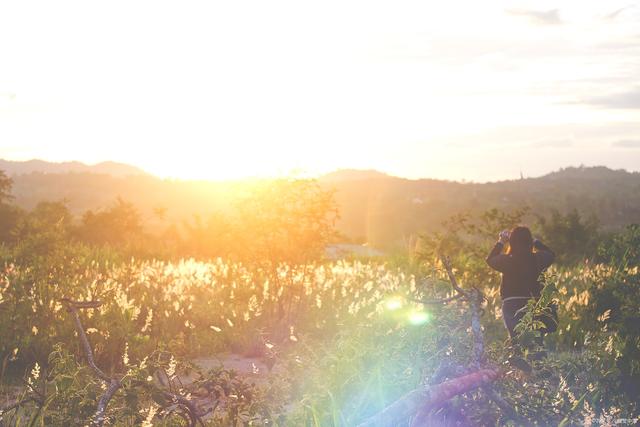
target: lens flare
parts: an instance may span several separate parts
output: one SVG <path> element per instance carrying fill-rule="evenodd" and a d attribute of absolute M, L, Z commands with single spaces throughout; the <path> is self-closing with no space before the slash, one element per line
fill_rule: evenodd
<path fill-rule="evenodd" d="M 409 314 L 409 322 L 413 325 L 420 325 L 424 324 L 428 322 L 430 318 L 429 313 L 422 311 L 414 311 Z"/>
<path fill-rule="evenodd" d="M 397 298 L 393 298 L 386 301 L 385 306 L 387 309 L 392 311 L 401 308 L 402 304 L 402 302 Z"/>

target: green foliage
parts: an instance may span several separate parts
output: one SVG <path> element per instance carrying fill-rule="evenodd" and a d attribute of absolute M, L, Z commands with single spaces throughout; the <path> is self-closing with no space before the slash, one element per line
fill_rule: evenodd
<path fill-rule="evenodd" d="M 532 224 L 536 221 L 533 213 L 545 216 L 554 208 L 565 214 L 575 208 L 582 214 L 596 214 L 604 230 L 614 230 L 636 221 L 640 204 L 640 174 L 602 168 L 583 167 L 566 169 L 538 178 L 490 183 L 466 183 L 432 180 L 407 180 L 375 173 L 354 175 L 346 173 L 331 174 L 318 180 L 323 190 L 334 190 L 341 216 L 336 228 L 348 238 L 380 248 L 404 247 L 408 236 L 442 230 L 441 223 L 459 212 L 470 212 L 474 217 L 491 208 L 507 211 L 515 207 L 530 206 L 533 212 L 523 221 Z M 134 203 L 145 221 L 147 232 L 160 235 L 169 223 L 178 225 L 197 214 L 205 220 L 214 212 L 233 218 L 235 202 L 249 184 L 236 182 L 194 182 L 158 179 L 148 176 L 115 177 L 104 174 L 75 173 L 65 174 L 50 173 L 44 174 L 35 173 L 14 176 L 15 203 L 24 209 L 30 209 L 45 197 L 50 200 L 60 200 L 72 196 L 70 207 L 74 216 L 79 217 L 88 210 L 96 211 L 107 206 L 119 196 Z M 159 219 L 153 210 L 162 206 L 167 207 L 165 219 Z"/>
<path fill-rule="evenodd" d="M 148 419 L 158 425 L 185 425 L 175 413 L 159 412 L 150 415 L 152 406 L 166 404 L 157 373 L 176 370 L 223 402 L 206 421 L 211 426 L 247 425 L 267 422 L 276 425 L 344 426 L 356 424 L 416 387 L 437 379 L 444 367 L 467 364 L 472 346 L 469 334 L 469 307 L 459 302 L 425 308 L 414 300 L 445 297 L 450 289 L 436 256 L 450 255 L 461 287 L 478 286 L 484 295 L 482 322 L 489 364 L 501 365 L 512 356 L 501 320 L 497 275 L 486 267 L 484 260 L 499 231 L 519 224 L 527 217 L 527 209 L 504 212 L 493 209 L 474 218 L 470 213 L 451 218 L 441 232 L 427 234 L 421 242 L 420 255 L 413 263 L 362 261 L 320 262 L 323 247 L 333 238 L 336 215 L 334 196 L 312 181 L 276 181 L 249 190 L 237 205 L 237 216 L 217 215 L 185 224 L 182 231 L 171 227 L 161 239 L 147 233 L 137 209 L 121 200 L 105 211 L 87 213 L 80 225 L 75 225 L 64 203 L 42 203 L 30 212 L 16 214 L 6 245 L 0 248 L 0 377 L 3 384 L 23 378 L 43 393 L 45 405 L 30 403 L 4 420 L 14 424 L 76 425 L 85 423 L 93 413 L 104 386 L 84 363 L 71 319 L 60 302 L 62 298 L 103 301 L 101 309 L 81 313 L 98 365 L 109 374 L 123 377 L 123 386 L 110 405 L 108 416 L 112 425 L 140 425 Z M 539 302 L 531 302 L 518 329 L 525 342 L 534 340 L 551 298 L 558 300 L 560 324 L 557 332 L 544 338 L 550 355 L 542 361 L 531 360 L 531 375 L 512 370 L 495 386 L 527 425 L 581 424 L 590 419 L 629 418 L 638 414 L 639 338 L 637 244 L 639 230 L 635 225 L 599 246 L 600 265 L 579 260 L 593 254 L 597 224 L 576 214 L 556 215 L 537 224 L 549 243 L 567 264 L 552 270 Z M 470 425 L 503 425 L 514 422 L 479 390 L 452 400 L 437 413 L 445 421 L 467 421 Z M 219 367 L 208 373 L 181 361 L 231 351 L 265 359 L 276 365 L 253 384 L 246 375 Z M 213 259 L 207 262 L 179 258 L 180 253 Z M 174 261 L 149 258 L 155 252 L 175 256 Z"/>
<path fill-rule="evenodd" d="M 63 250 L 70 239 L 72 231 L 72 216 L 63 202 L 40 202 L 35 209 L 20 218 L 12 232 L 13 237 L 16 243 L 15 250 L 15 256 L 18 261 L 34 263 L 38 259 L 51 257 Z"/>
<path fill-rule="evenodd" d="M 180 405 L 176 405 L 172 395 L 180 394 L 185 387 L 178 376 L 189 379 L 188 389 L 208 394 L 216 409 L 208 418 L 207 426 L 218 427 L 256 423 L 261 424 L 280 409 L 277 404 L 269 403 L 262 390 L 247 381 L 235 372 L 218 367 L 205 372 L 190 364 L 179 361 L 165 351 L 155 351 L 136 363 L 125 362 L 126 374 L 118 374 L 122 386 L 109 403 L 106 421 L 108 425 L 127 426 L 184 426 L 184 418 L 180 413 Z M 4 420 L 13 425 L 19 425 L 22 419 L 29 419 L 29 425 L 83 425 L 93 418 L 99 398 L 104 394 L 104 384 L 89 367 L 79 364 L 76 358 L 59 343 L 49 356 L 47 370 L 36 364 L 24 380 L 28 386 L 20 400 L 28 396 L 35 396 L 34 400 L 28 400 L 17 410 L 0 415 L 0 421 Z"/>
<path fill-rule="evenodd" d="M 597 315 L 595 323 L 593 318 L 584 320 L 583 325 L 587 327 L 591 325 L 590 330 L 600 327 L 607 340 L 606 349 L 615 356 L 617 372 L 616 376 L 620 390 L 635 400 L 640 402 L 640 313 L 638 309 L 638 290 L 640 286 L 640 273 L 637 267 L 616 270 L 613 275 L 595 283 L 590 288 L 591 296 L 587 310 Z"/>
<path fill-rule="evenodd" d="M 599 261 L 615 265 L 626 266 L 636 266 L 640 265 L 640 224 L 631 224 L 622 231 L 608 236 L 604 241 L 599 244 L 597 252 Z"/>
<path fill-rule="evenodd" d="M 167 369 L 171 354 L 154 349 L 163 347 L 181 358 L 215 354 L 230 348 L 265 355 L 267 344 L 277 350 L 276 370 L 256 389 L 235 373 L 219 371 L 204 377 L 223 388 L 228 399 L 242 395 L 247 399 L 229 401 L 208 423 L 223 426 L 240 420 L 269 419 L 278 425 L 351 425 L 373 414 L 434 375 L 443 364 L 466 364 L 471 350 L 468 307 L 453 304 L 425 309 L 411 299 L 443 296 L 448 290 L 439 273 L 424 280 L 381 264 L 353 262 L 313 266 L 305 276 L 295 269 L 280 268 L 281 284 L 269 283 L 269 272 L 235 263 L 160 262 L 94 263 L 87 252 L 85 262 L 78 258 L 61 262 L 64 268 L 47 265 L 36 269 L 13 266 L 3 272 L 0 298 L 1 321 L 0 354 L 10 372 L 30 371 L 37 360 L 46 378 L 51 401 L 43 414 L 73 423 L 93 411 L 102 387 L 82 363 L 71 320 L 56 303 L 61 296 L 80 295 L 104 301 L 102 309 L 81 315 L 99 363 L 107 372 L 126 373 L 125 388 L 117 394 L 109 413 L 116 425 L 138 425 L 154 399 L 154 389 L 147 380 L 157 368 Z M 554 280 L 560 301 L 561 330 L 547 338 L 554 350 L 544 362 L 534 362 L 534 376 L 509 375 L 496 387 L 525 420 L 542 425 L 557 424 L 567 417 L 571 423 L 582 422 L 588 409 L 598 416 L 622 407 L 621 418 L 633 415 L 637 409 L 623 383 L 630 372 L 623 362 L 638 360 L 628 345 L 638 335 L 633 328 L 633 296 L 629 293 L 637 284 L 637 271 L 630 270 L 622 275 L 609 267 L 591 266 L 559 272 Z M 488 403 L 481 390 L 451 402 L 441 415 L 453 420 L 462 410 L 474 425 L 504 425 L 509 417 Z M 500 364 L 509 358 L 509 348 L 502 343 L 506 335 L 497 312 L 499 304 L 491 287 L 486 287 L 483 323 L 490 362 Z M 622 306 L 607 324 L 601 311 L 604 307 L 592 308 L 594 285 L 606 289 L 615 283 L 625 283 L 615 298 Z M 545 307 L 532 307 L 531 326 L 536 327 L 535 312 Z M 154 420 L 177 426 L 178 419 Z M 286 334 L 262 334 L 276 329 Z M 553 288 L 548 286 L 543 295 L 552 295 Z M 125 349 L 130 361 L 122 360 Z"/>
<path fill-rule="evenodd" d="M 620 416 L 620 407 L 628 415 L 638 412 L 638 344 L 640 337 L 638 310 L 638 272 L 632 261 L 621 263 L 622 259 L 633 259 L 636 228 L 632 226 L 600 246 L 610 264 L 579 263 L 580 258 L 593 253 L 594 242 L 583 243 L 597 235 L 595 221 L 584 221 L 577 215 L 560 215 L 545 224 L 547 233 L 555 233 L 560 250 L 545 240 L 557 254 L 564 250 L 574 250 L 580 257 L 571 255 L 563 259 L 572 266 L 551 269 L 551 274 L 546 277 L 541 299 L 536 302 L 531 300 L 524 310 L 524 318 L 517 327 L 527 358 L 529 351 L 535 354 L 543 316 L 548 315 L 549 301 L 558 300 L 559 330 L 544 337 L 550 355 L 542 361 L 530 361 L 534 366 L 534 376 L 526 379 L 527 387 L 522 387 L 523 380 L 505 380 L 502 384 L 503 395 L 518 408 L 520 413 L 542 425 L 558 423 L 562 421 L 575 424 L 589 418 L 610 420 Z M 480 283 L 487 299 L 487 313 L 499 320 L 499 301 L 497 297 L 497 280 L 482 280 L 487 274 L 484 258 L 496 237 L 489 232 L 481 239 L 467 224 L 480 221 L 465 217 L 453 221 L 452 233 L 441 235 L 426 241 L 431 247 L 450 251 L 456 259 L 455 264 L 462 273 L 457 276 L 464 287 Z M 500 347 L 499 342 L 505 337 L 504 328 L 484 316 L 485 331 L 494 358 L 505 361 L 511 356 L 507 346 Z M 510 224 L 505 221 L 493 228 L 510 228 Z M 588 248 L 575 249 L 580 241 Z M 443 239 L 444 244 L 440 247 L 437 237 Z M 557 400 L 559 395 L 565 396 L 562 401 Z"/>
<path fill-rule="evenodd" d="M 518 342 L 528 348 L 536 347 L 536 343 L 540 343 L 545 331 L 550 323 L 557 328 L 557 323 L 554 317 L 551 304 L 557 304 L 556 296 L 557 290 L 555 283 L 554 277 L 549 274 L 543 274 L 543 283 L 544 286 L 538 299 L 531 299 L 527 301 L 527 305 L 522 308 L 523 316 L 516 326 L 515 331 L 518 336 Z"/>
<path fill-rule="evenodd" d="M 13 181 L 12 179 L 6 176 L 5 172 L 0 170 L 0 242 L 4 243 L 13 242 L 12 232 L 22 216 L 23 212 L 21 209 L 8 203 L 13 199 L 11 192 Z"/>
<path fill-rule="evenodd" d="M 511 229 L 515 226 L 520 224 L 529 211 L 528 207 L 507 212 L 492 209 L 483 213 L 477 218 L 468 213 L 460 214 L 452 217 L 443 224 L 444 231 L 423 235 L 419 244 L 418 257 L 431 266 L 437 266 L 439 262 L 439 255 L 444 254 L 450 256 L 455 266 L 464 266 L 462 280 L 473 284 L 488 283 L 495 283 L 495 273 L 486 268 L 485 258 L 500 232 L 505 229 Z"/>
<path fill-rule="evenodd" d="M 0 241 L 4 244 L 11 244 L 15 243 L 14 229 L 24 215 L 24 211 L 17 206 L 6 204 L 0 204 Z"/>
<path fill-rule="evenodd" d="M 538 217 L 538 222 L 537 226 L 540 231 L 542 239 L 557 253 L 557 261 L 562 264 L 573 264 L 586 258 L 590 258 L 595 255 L 600 236 L 598 231 L 599 225 L 598 220 L 593 216 L 584 219 L 576 209 L 575 209 L 564 215 L 555 209 L 551 211 L 551 218 Z"/>
<path fill-rule="evenodd" d="M 5 204 L 13 198 L 11 194 L 11 190 L 13 185 L 13 180 L 7 176 L 5 172 L 0 170 L 0 205 Z"/>

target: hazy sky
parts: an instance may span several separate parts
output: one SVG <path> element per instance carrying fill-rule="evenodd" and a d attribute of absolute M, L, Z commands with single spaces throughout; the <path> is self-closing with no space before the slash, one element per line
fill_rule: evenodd
<path fill-rule="evenodd" d="M 225 178 L 286 173 L 294 169 L 314 174 L 340 168 L 371 168 L 402 176 L 474 180 L 479 181 L 539 175 L 563 166 L 585 164 L 640 170 L 640 1 L 401 1 L 206 1 L 44 1 L 0 1 L 0 158 L 16 159 L 79 160 L 90 163 L 108 160 L 132 163 L 158 175 L 186 178 Z"/>

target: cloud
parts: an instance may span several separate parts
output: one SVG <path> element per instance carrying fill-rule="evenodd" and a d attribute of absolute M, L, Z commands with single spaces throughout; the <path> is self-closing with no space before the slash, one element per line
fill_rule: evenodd
<path fill-rule="evenodd" d="M 616 141 L 611 144 L 613 147 L 622 148 L 640 148 L 640 140 L 618 140 L 620 141 Z"/>
<path fill-rule="evenodd" d="M 601 149 L 620 154 L 620 150 L 612 150 L 612 146 L 621 147 L 617 142 L 639 140 L 640 130 L 640 122 L 623 122 L 595 123 L 591 124 L 573 123 L 546 125 L 503 126 L 472 133 L 463 134 L 435 139 L 435 143 L 452 148 L 467 149 L 471 147 L 482 147 L 482 149 L 514 149 L 526 151 L 541 151 L 548 152 L 556 148 L 558 152 L 577 153 L 587 149 Z M 617 141 L 614 145 L 611 141 Z"/>
<path fill-rule="evenodd" d="M 606 20 L 614 20 L 624 11 L 633 7 L 633 5 L 629 5 L 629 6 L 622 7 L 616 10 L 611 13 L 607 14 L 604 18 Z"/>
<path fill-rule="evenodd" d="M 599 107 L 617 109 L 640 109 L 640 86 L 631 90 L 624 92 L 620 92 L 596 97 L 588 98 L 582 102 L 583 103 Z"/>
<path fill-rule="evenodd" d="M 540 25 L 559 25 L 564 23 L 559 14 L 559 9 L 554 9 L 543 11 L 536 10 L 518 9 L 511 9 L 506 11 L 509 14 L 513 16 L 525 17 L 529 19 L 532 23 Z"/>

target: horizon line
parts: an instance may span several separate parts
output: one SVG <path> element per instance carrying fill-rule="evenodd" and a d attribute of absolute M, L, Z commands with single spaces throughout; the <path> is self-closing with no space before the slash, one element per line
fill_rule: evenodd
<path fill-rule="evenodd" d="M 89 168 L 107 164 L 123 166 L 139 170 L 138 174 L 134 173 L 118 175 L 90 171 L 82 172 L 71 171 L 61 172 L 40 172 L 45 174 L 82 173 L 89 173 L 110 175 L 115 177 L 142 176 L 147 176 L 164 181 L 225 183 L 264 180 L 264 181 L 289 178 L 312 179 L 320 179 L 335 174 L 347 172 L 358 173 L 367 173 L 383 175 L 387 177 L 412 181 L 428 180 L 464 184 L 488 184 L 540 178 L 569 169 L 590 169 L 603 168 L 613 171 L 622 171 L 629 174 L 636 174 L 640 172 L 623 168 L 612 168 L 604 164 L 590 165 L 581 164 L 564 166 L 539 175 L 526 176 L 521 170 L 520 177 L 481 181 L 463 179 L 451 179 L 425 176 L 419 177 L 403 176 L 390 173 L 386 171 L 373 168 L 355 168 L 349 167 L 339 168 L 324 172 L 312 173 L 306 173 L 298 168 L 285 173 L 260 176 L 250 176 L 230 178 L 187 178 L 168 175 L 164 176 L 152 173 L 137 165 L 130 163 L 114 160 L 105 160 L 91 163 L 80 160 L 66 160 L 58 161 L 35 158 L 24 160 L 15 160 L 2 157 L 0 161 L 15 163 L 41 162 L 55 165 L 78 164 Z M 39 171 L 32 171 L 13 175 L 25 175 Z"/>

